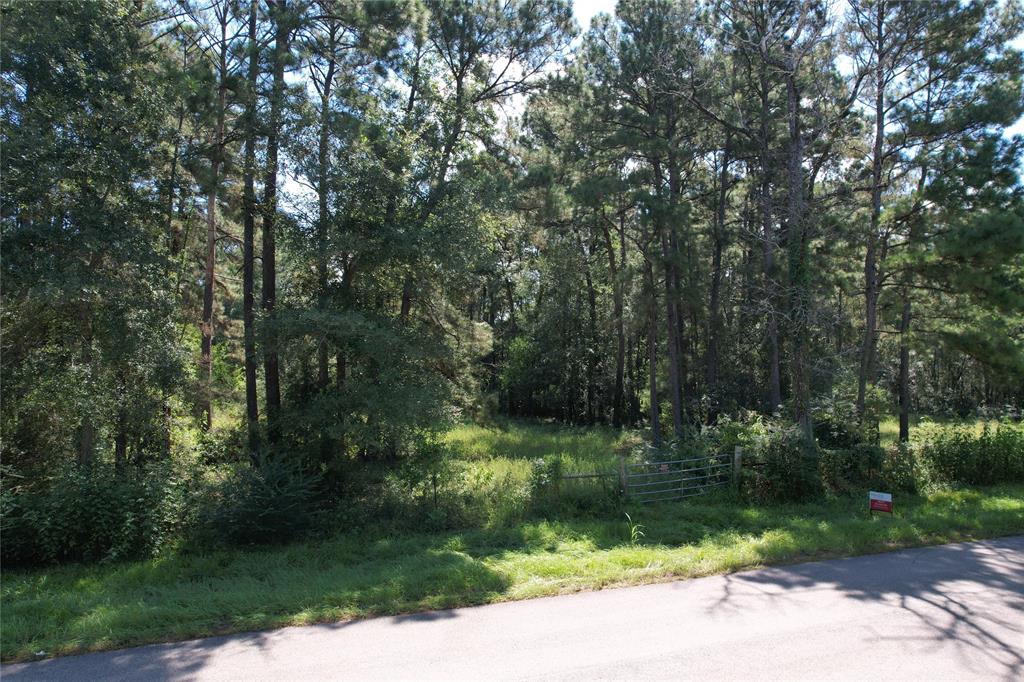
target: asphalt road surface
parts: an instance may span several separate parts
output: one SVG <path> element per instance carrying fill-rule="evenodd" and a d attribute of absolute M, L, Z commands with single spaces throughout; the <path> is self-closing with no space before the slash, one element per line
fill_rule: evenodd
<path fill-rule="evenodd" d="M 859 682 L 917 680 L 1024 680 L 1024 540 L 1024 536 L 736 573 L 731 575 L 420 614 L 228 636 L 6 666 L 0 670 L 4 682 L 31 680 L 191 680 L 536 679 L 541 680 L 648 679 L 746 680 L 847 679 Z"/>

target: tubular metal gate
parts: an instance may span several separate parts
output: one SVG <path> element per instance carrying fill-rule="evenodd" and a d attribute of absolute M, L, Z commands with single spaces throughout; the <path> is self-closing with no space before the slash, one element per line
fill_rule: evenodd
<path fill-rule="evenodd" d="M 727 454 L 662 462 L 638 463 L 625 463 L 623 468 L 624 490 L 627 496 L 643 502 L 667 501 L 702 494 L 709 489 L 725 485 L 731 481 L 734 468 L 734 458 Z"/>

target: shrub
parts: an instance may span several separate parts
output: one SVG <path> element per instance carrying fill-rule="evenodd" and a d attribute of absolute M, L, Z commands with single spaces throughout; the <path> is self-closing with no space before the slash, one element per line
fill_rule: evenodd
<path fill-rule="evenodd" d="M 827 449 L 845 450 L 866 442 L 877 442 L 877 432 L 874 425 L 878 424 L 886 415 L 889 403 L 889 398 L 884 390 L 877 386 L 868 386 L 864 398 L 863 414 L 859 414 L 857 408 L 857 380 L 853 374 L 844 373 L 836 379 L 836 383 L 830 394 L 818 397 L 815 402 L 814 411 L 815 434 L 819 447 Z"/>
<path fill-rule="evenodd" d="M 449 445 L 434 434 L 424 434 L 417 438 L 411 452 L 404 460 L 399 470 L 399 477 L 411 493 L 428 502 L 433 509 L 437 510 L 445 500 L 451 497 L 457 490 L 462 471 Z"/>
<path fill-rule="evenodd" d="M 213 500 L 203 514 L 204 540 L 216 544 L 222 543 L 240 545 L 282 543 L 296 539 L 313 527 L 317 514 L 315 499 L 319 476 L 304 469 L 301 463 L 292 458 L 263 456 L 256 467 L 239 466 L 214 491 Z"/>
<path fill-rule="evenodd" d="M 553 502 L 557 502 L 563 469 L 563 462 L 559 455 L 534 459 L 531 464 L 531 474 L 530 481 L 531 497 L 535 507 L 550 506 Z"/>
<path fill-rule="evenodd" d="M 815 435 L 820 447 L 833 450 L 846 450 L 854 447 L 865 440 L 860 430 L 855 423 L 841 419 L 831 413 L 818 418 L 815 422 Z"/>
<path fill-rule="evenodd" d="M 1024 426 L 1003 422 L 993 429 L 987 423 L 979 436 L 972 428 L 960 426 L 929 429 L 924 435 L 919 446 L 919 459 L 934 479 L 941 482 L 980 485 L 1007 482 L 1024 481 Z"/>
<path fill-rule="evenodd" d="M 822 482 L 818 469 L 818 452 L 806 444 L 800 431 L 796 426 L 772 424 L 756 438 L 752 450 L 745 460 L 741 482 L 744 495 L 758 502 L 767 503 L 801 502 L 819 497 L 823 492 Z"/>
<path fill-rule="evenodd" d="M 913 449 L 905 444 L 900 443 L 891 447 L 886 451 L 882 467 L 882 480 L 885 486 L 892 490 L 908 492 L 917 492 L 921 486 L 921 472 Z"/>
<path fill-rule="evenodd" d="M 865 486 L 879 481 L 885 458 L 885 452 L 881 447 L 865 443 L 860 443 L 844 449 L 822 450 L 819 462 L 819 469 L 824 482 L 833 490 L 842 491 Z"/>
<path fill-rule="evenodd" d="M 31 565 L 74 562 L 117 561 L 151 556 L 179 537 L 190 520 L 191 499 L 196 487 L 189 477 L 165 464 L 142 470 L 115 471 L 113 467 L 99 464 L 89 468 L 77 467 L 63 469 L 31 486 L 22 486 L 16 473 L 7 469 L 3 473 L 3 492 L 0 503 L 2 518 L 2 560 L 5 565 Z"/>

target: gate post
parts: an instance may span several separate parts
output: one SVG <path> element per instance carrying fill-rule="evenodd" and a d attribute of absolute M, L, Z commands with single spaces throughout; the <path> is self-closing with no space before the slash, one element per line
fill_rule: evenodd
<path fill-rule="evenodd" d="M 738 490 L 740 480 L 740 475 L 742 464 L 742 447 L 736 445 L 733 456 L 733 481 Z"/>
<path fill-rule="evenodd" d="M 622 454 L 618 454 L 617 458 L 618 460 L 618 473 L 620 492 L 624 497 L 627 493 L 627 481 L 625 463 L 625 459 Z"/>

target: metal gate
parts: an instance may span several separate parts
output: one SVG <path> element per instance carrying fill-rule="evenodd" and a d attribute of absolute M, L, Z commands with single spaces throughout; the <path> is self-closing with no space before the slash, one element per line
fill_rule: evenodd
<path fill-rule="evenodd" d="M 674 500 L 697 495 L 704 494 L 707 490 L 729 484 L 732 479 L 734 468 L 734 456 L 726 454 L 659 462 L 639 463 L 623 463 L 620 474 L 623 479 L 623 488 L 626 496 L 641 502 L 650 502 Z"/>

